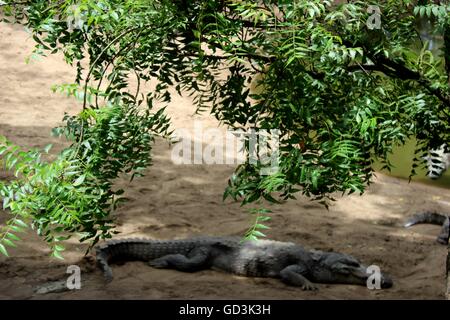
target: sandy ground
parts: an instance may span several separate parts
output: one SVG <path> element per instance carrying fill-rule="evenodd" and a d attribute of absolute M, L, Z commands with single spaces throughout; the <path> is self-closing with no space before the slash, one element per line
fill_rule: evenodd
<path fill-rule="evenodd" d="M 73 240 L 65 253 L 66 261 L 51 259 L 46 245 L 30 231 L 22 236 L 23 241 L 17 249 L 11 250 L 11 258 L 0 257 L 0 299 L 159 299 L 163 298 L 232 299 L 443 299 L 445 290 L 445 266 L 446 248 L 436 243 L 435 238 L 440 230 L 439 226 L 421 225 L 408 230 L 401 227 L 408 215 L 428 209 L 450 212 L 450 190 L 413 183 L 379 174 L 377 179 L 365 195 L 340 198 L 328 211 L 323 207 L 303 197 L 280 206 L 273 206 L 273 219 L 268 236 L 272 239 L 296 242 L 308 248 L 339 251 L 353 255 L 367 264 L 375 264 L 394 278 L 395 286 L 389 290 L 371 291 L 364 287 L 345 285 L 319 285 L 318 292 L 304 292 L 297 288 L 286 286 L 276 279 L 245 278 L 214 271 L 206 271 L 190 274 L 169 270 L 152 269 L 143 263 L 135 262 L 114 266 L 115 280 L 105 285 L 101 273 L 92 265 L 92 259 L 83 259 L 86 246 Z M 171 148 L 165 141 L 157 140 L 154 149 L 154 163 L 145 176 L 129 184 L 125 179 L 118 183 L 127 188 L 127 196 L 130 200 L 117 213 L 119 237 L 144 237 L 158 239 L 184 238 L 193 235 L 242 235 L 250 223 L 250 217 L 238 203 L 222 202 L 222 195 L 228 178 L 234 167 L 225 165 L 174 165 L 171 160 Z M 42 147 L 52 141 L 59 150 L 63 143 L 50 137 L 50 129 L 59 124 L 65 111 L 73 113 L 79 109 L 77 102 L 50 91 L 50 85 L 72 82 L 74 73 L 57 55 L 25 65 L 25 58 L 31 51 L 33 42 L 22 28 L 0 24 L 0 134 L 23 146 Z M 204 127 L 217 127 L 217 123 L 210 116 L 192 116 L 194 110 L 189 98 L 175 98 L 168 109 L 175 127 L 192 128 L 194 119 L 200 121 Z M 67 279 L 66 268 L 73 263 L 82 267 L 82 289 L 62 293 L 36 294 L 34 289 L 48 282 Z M 0 210 L 0 223 L 4 222 L 9 214 Z"/>

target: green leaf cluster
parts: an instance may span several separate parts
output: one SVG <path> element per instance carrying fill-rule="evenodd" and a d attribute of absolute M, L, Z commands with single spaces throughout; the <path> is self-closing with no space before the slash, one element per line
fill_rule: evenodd
<path fill-rule="evenodd" d="M 244 130 L 280 130 L 280 139 L 278 172 L 265 176 L 260 174 L 263 163 L 250 161 L 238 166 L 224 194 L 246 204 L 260 201 L 279 202 L 292 198 L 300 192 L 327 205 L 335 193 L 362 193 L 372 180 L 374 159 L 381 161 L 388 170 L 391 166 L 388 157 L 394 147 L 414 137 L 417 142 L 415 162 L 411 174 L 429 151 L 450 141 L 449 119 L 450 113 L 450 22 L 447 4 L 433 4 L 429 1 L 394 0 L 384 1 L 262 0 L 258 1 L 238 0 L 64 0 L 60 1 L 40 0 L 4 0 L 0 8 L 3 20 L 26 25 L 36 42 L 35 54 L 62 52 L 66 61 L 78 70 L 74 83 L 53 88 L 82 100 L 83 112 L 75 117 L 67 117 L 65 127 L 55 130 L 71 138 L 74 144 L 53 163 L 43 165 L 36 154 L 29 154 L 33 161 L 11 156 L 6 160 L 13 169 L 28 167 L 22 161 L 35 163 L 22 174 L 27 179 L 42 179 L 23 190 L 25 202 L 15 196 L 22 185 L 16 185 L 11 189 L 2 188 L 7 207 L 23 204 L 22 211 L 45 232 L 60 223 L 67 232 L 82 231 L 95 240 L 98 229 L 106 235 L 110 225 L 109 215 L 115 194 L 112 183 L 121 172 L 136 174 L 150 164 L 148 156 L 152 134 L 168 134 L 168 121 L 162 109 L 153 115 L 148 112 L 155 103 L 168 103 L 174 93 L 192 95 L 198 112 L 208 111 L 229 128 Z M 441 36 L 444 44 L 437 54 L 429 50 L 417 29 L 417 18 L 430 19 L 435 33 Z M 380 29 L 368 29 L 368 5 L 377 5 L 381 11 Z M 76 28 L 70 28 L 67 21 L 76 21 Z M 67 178 L 68 167 L 74 174 Z"/>

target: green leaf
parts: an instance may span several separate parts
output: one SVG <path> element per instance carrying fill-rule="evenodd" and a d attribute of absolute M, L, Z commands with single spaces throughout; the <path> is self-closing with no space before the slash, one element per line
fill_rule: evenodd
<path fill-rule="evenodd" d="M 12 225 L 7 226 L 13 231 L 18 232 L 23 232 L 23 229 L 21 227 Z"/>
<path fill-rule="evenodd" d="M 48 154 L 53 145 L 51 144 L 49 144 L 45 146 L 43 150 L 44 150 L 44 152 Z"/>
<path fill-rule="evenodd" d="M 259 239 L 254 235 L 252 234 L 249 235 L 248 235 L 244 238 L 247 240 L 255 241 Z"/>
<path fill-rule="evenodd" d="M 15 224 L 21 227 L 26 228 L 29 226 L 24 222 L 21 220 L 16 218 L 15 220 L 14 218 L 14 224 Z"/>
<path fill-rule="evenodd" d="M 9 204 L 10 198 L 8 197 L 4 197 L 3 200 L 3 209 L 7 209 Z"/>
<path fill-rule="evenodd" d="M 63 256 L 59 253 L 60 252 L 56 250 L 52 252 L 52 256 L 58 259 L 63 260 L 64 260 Z"/>
<path fill-rule="evenodd" d="M 4 245 L 0 243 L 0 253 L 1 253 L 6 256 L 10 256 L 9 255 Z"/>
<path fill-rule="evenodd" d="M 258 237 L 265 237 L 267 236 L 263 233 L 259 231 L 255 230 L 251 233 L 255 236 Z"/>
<path fill-rule="evenodd" d="M 54 250 L 59 251 L 64 251 L 65 249 L 63 246 L 59 245 L 55 245 L 54 248 Z"/>
<path fill-rule="evenodd" d="M 262 224 L 257 224 L 256 223 L 255 228 L 260 229 L 269 229 L 271 228 L 267 226 Z"/>
<path fill-rule="evenodd" d="M 6 236 L 11 239 L 16 241 L 20 241 L 21 239 L 12 233 L 7 233 Z"/>
<path fill-rule="evenodd" d="M 435 17 L 436 15 L 436 17 L 440 15 L 440 12 L 439 7 L 435 6 L 432 8 L 432 11 L 434 15 Z"/>
<path fill-rule="evenodd" d="M 5 239 L 2 240 L 2 242 L 11 247 L 18 247 L 10 240 L 5 238 Z"/>
<path fill-rule="evenodd" d="M 271 220 L 272 218 L 268 216 L 260 216 L 258 219 L 258 221 L 262 222 Z"/>
<path fill-rule="evenodd" d="M 421 6 L 419 9 L 419 12 L 421 17 L 425 17 L 426 13 L 426 8 L 425 6 Z"/>
<path fill-rule="evenodd" d="M 84 175 L 79 176 L 75 181 L 74 180 L 73 186 L 79 186 L 84 183 L 86 176 Z"/>

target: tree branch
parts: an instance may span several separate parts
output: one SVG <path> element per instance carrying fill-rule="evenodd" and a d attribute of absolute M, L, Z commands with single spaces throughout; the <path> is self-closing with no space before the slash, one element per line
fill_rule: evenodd
<path fill-rule="evenodd" d="M 364 48 L 364 54 L 374 62 L 374 65 L 366 65 L 360 66 L 356 65 L 348 66 L 347 70 L 351 72 L 358 70 L 369 70 L 383 72 L 385 75 L 403 80 L 410 80 L 415 81 L 435 96 L 448 107 L 450 108 L 450 94 L 439 88 L 433 88 L 432 83 L 418 72 L 410 69 L 400 62 L 389 59 L 382 55 L 372 54 L 364 45 L 358 44 L 352 44 L 348 42 L 343 42 L 347 46 L 353 47 L 356 45 Z"/>

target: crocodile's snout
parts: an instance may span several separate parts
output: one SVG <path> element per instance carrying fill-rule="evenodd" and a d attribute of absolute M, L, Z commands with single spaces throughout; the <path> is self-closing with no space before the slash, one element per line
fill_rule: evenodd
<path fill-rule="evenodd" d="M 390 278 L 391 277 L 385 274 L 382 274 L 381 279 L 381 284 L 380 284 L 382 289 L 384 289 L 391 288 L 393 285 L 393 280 Z"/>
<path fill-rule="evenodd" d="M 371 279 L 369 278 L 373 275 L 366 267 L 362 266 L 358 268 L 353 273 L 354 276 L 361 278 L 366 285 L 369 286 Z M 393 282 L 392 278 L 388 275 L 382 272 L 379 276 L 379 286 L 383 289 L 391 288 L 393 286 Z"/>

